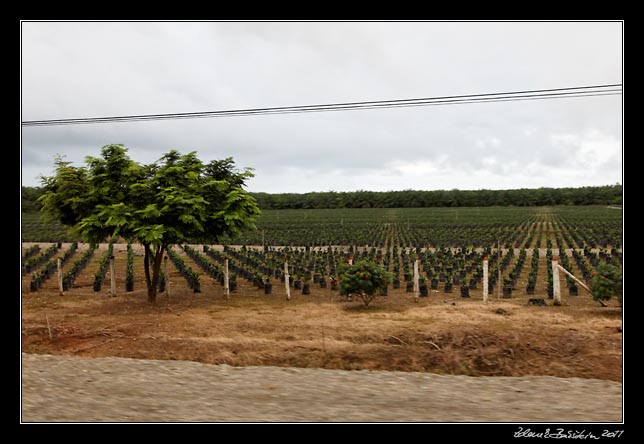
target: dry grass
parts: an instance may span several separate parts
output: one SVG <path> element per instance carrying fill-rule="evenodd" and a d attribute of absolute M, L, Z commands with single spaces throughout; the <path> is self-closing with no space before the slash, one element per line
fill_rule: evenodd
<path fill-rule="evenodd" d="M 601 308 L 587 296 L 564 297 L 564 306 L 535 307 L 526 305 L 527 296 L 506 300 L 492 300 L 485 306 L 478 297 L 463 299 L 443 294 L 433 294 L 416 304 L 409 294 L 390 290 L 390 296 L 378 297 L 367 309 L 358 301 L 346 302 L 328 289 L 314 289 L 310 297 L 294 292 L 292 301 L 287 301 L 277 288 L 276 294 L 267 296 L 244 283 L 228 302 L 217 285 L 202 282 L 203 294 L 193 294 L 179 284 L 174 284 L 169 300 L 162 294 L 155 305 L 148 304 L 143 290 L 112 298 L 91 292 L 91 288 L 80 287 L 61 297 L 55 291 L 23 292 L 23 351 L 38 353 L 190 360 L 208 363 L 224 363 L 237 366 L 252 365 L 417 371 L 472 375 L 544 375 L 622 380 L 621 312 L 617 306 Z M 53 339 L 49 339 L 46 316 L 51 324 Z"/>

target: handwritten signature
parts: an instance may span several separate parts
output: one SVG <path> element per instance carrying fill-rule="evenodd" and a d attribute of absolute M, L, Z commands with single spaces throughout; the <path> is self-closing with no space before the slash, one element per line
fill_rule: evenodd
<path fill-rule="evenodd" d="M 623 434 L 623 430 L 603 430 L 599 436 L 585 430 L 566 430 L 562 428 L 558 428 L 553 431 L 549 428 L 542 432 L 533 431 L 529 428 L 524 429 L 523 427 L 519 427 L 519 430 L 514 433 L 514 438 L 533 438 L 556 439 L 593 439 L 597 440 L 603 438 L 619 438 Z"/>

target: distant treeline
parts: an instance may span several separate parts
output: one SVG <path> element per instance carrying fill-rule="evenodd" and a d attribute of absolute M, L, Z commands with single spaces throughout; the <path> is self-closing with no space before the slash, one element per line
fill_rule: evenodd
<path fill-rule="evenodd" d="M 445 190 L 425 191 L 411 190 L 382 192 L 366 191 L 344 192 L 314 192 L 301 194 L 291 193 L 280 194 L 252 193 L 262 209 L 323 209 L 346 208 L 407 208 L 430 207 L 475 207 L 498 206 L 538 206 L 561 205 L 622 205 L 622 185 L 610 185 L 606 186 L 571 188 L 549 188 L 502 190 Z"/>
<path fill-rule="evenodd" d="M 584 205 L 622 205 L 622 186 L 617 184 L 605 186 L 573 188 L 549 188 L 502 190 L 446 190 L 424 191 L 413 190 L 378 192 L 371 191 L 291 193 L 276 194 L 262 193 L 251 193 L 257 200 L 261 209 L 325 209 L 348 208 L 397 208 L 514 206 Z M 44 191 L 39 187 L 22 187 L 22 212 L 39 211 L 40 205 L 36 200 Z"/>

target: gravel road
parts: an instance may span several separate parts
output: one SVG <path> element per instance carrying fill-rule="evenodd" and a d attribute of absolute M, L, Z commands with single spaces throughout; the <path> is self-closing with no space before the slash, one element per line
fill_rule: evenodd
<path fill-rule="evenodd" d="M 22 422 L 521 422 L 622 422 L 622 384 L 610 381 L 573 378 L 538 377 L 482 377 L 450 376 L 420 373 L 264 367 L 232 367 L 225 365 L 209 365 L 193 362 L 106 358 L 88 359 L 75 357 L 22 354 Z"/>

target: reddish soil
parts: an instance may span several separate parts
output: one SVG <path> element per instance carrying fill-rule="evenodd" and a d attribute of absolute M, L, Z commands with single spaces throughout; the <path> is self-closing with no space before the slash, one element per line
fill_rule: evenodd
<path fill-rule="evenodd" d="M 432 293 L 415 304 L 411 294 L 389 288 L 389 296 L 376 298 L 367 309 L 358 301 L 346 301 L 333 291 L 312 286 L 312 295 L 306 296 L 294 289 L 292 301 L 286 301 L 284 287 L 275 280 L 273 295 L 267 295 L 241 279 L 238 291 L 226 301 L 221 287 L 202 274 L 202 293 L 192 293 L 176 270 L 172 270 L 170 296 L 160 294 L 156 304 L 148 304 L 142 279 L 141 258 L 137 257 L 137 277 L 134 293 L 124 293 L 125 247 L 116 249 L 118 296 L 109 297 L 109 274 L 101 292 L 95 294 L 91 289 L 92 276 L 102 252 L 97 254 L 71 291 L 59 296 L 54 277 L 39 292 L 29 292 L 29 276 L 23 276 L 22 311 L 22 348 L 24 352 L 95 357 L 113 356 L 152 359 L 186 360 L 242 366 L 246 365 L 416 371 L 481 376 L 509 376 L 542 375 L 603 379 L 622 382 L 622 315 L 617 302 L 603 308 L 583 292 L 578 297 L 563 296 L 563 306 L 552 306 L 546 295 L 519 295 L 512 299 L 491 299 L 487 305 L 482 304 L 480 290 L 467 300 L 457 294 Z M 527 306 L 528 297 L 545 297 L 549 307 Z"/>

